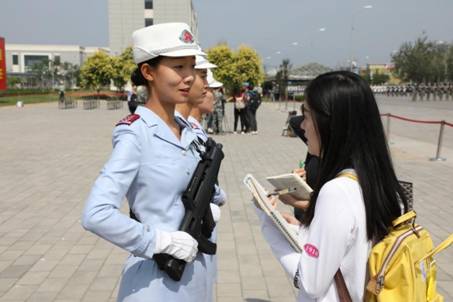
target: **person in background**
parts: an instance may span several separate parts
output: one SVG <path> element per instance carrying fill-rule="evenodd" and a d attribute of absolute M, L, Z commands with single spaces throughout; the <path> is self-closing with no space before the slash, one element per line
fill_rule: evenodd
<path fill-rule="evenodd" d="M 134 114 L 136 109 L 138 105 L 138 97 L 136 92 L 136 88 L 134 85 L 129 93 L 128 91 L 128 107 L 131 114 Z"/>
<path fill-rule="evenodd" d="M 246 99 L 246 105 L 247 103 L 246 109 L 247 119 L 249 127 L 249 131 L 251 131 L 251 134 L 254 135 L 258 134 L 257 122 L 256 115 L 258 109 L 261 104 L 261 95 L 255 89 L 253 85 L 249 85 L 246 94 L 245 93 Z"/>
<path fill-rule="evenodd" d="M 234 102 L 234 124 L 233 133 L 237 133 L 237 125 L 240 118 L 240 133 L 244 134 L 247 130 L 246 112 L 246 107 L 245 90 L 243 87 L 239 92 L 235 94 L 233 98 Z"/>
<path fill-rule="evenodd" d="M 203 253 L 198 253 L 198 243 L 192 236 L 185 232 L 178 230 L 185 212 L 185 208 L 181 198 L 188 185 L 200 159 L 198 138 L 192 129 L 175 117 L 175 105 L 188 102 L 189 94 L 195 78 L 195 56 L 204 54 L 196 43 L 188 25 L 181 23 L 162 23 L 137 30 L 132 34 L 134 62 L 138 65 L 131 78 L 134 85 L 144 85 L 148 91 L 148 98 L 144 106 L 138 106 L 134 114 L 129 115 L 118 123 L 113 133 L 113 151 L 93 186 L 83 211 L 82 226 L 86 229 L 120 247 L 130 253 L 123 270 L 117 301 L 151 302 L 172 301 L 207 302 L 212 301 L 212 282 L 206 258 Z M 175 281 L 159 268 L 153 257 L 157 254 L 167 254 L 186 262 L 185 270 L 180 281 Z M 126 197 L 134 219 L 120 211 L 121 205 Z"/>
<path fill-rule="evenodd" d="M 302 163 L 298 168 L 294 169 L 293 173 L 295 173 L 304 178 L 308 185 L 312 188 L 316 187 L 316 182 L 318 173 L 319 159 L 318 157 L 311 154 L 307 151 L 305 159 Z M 289 125 L 295 134 L 307 145 L 307 140 L 305 136 L 305 132 L 302 128 L 302 123 L 304 118 L 303 115 L 299 115 L 292 117 L 289 121 Z M 290 204 L 294 207 L 294 215 L 298 220 L 302 222 L 304 212 L 308 207 L 308 201 L 303 201 L 296 204 L 290 202 L 292 201 L 285 196 L 281 196 L 281 200 Z"/>
<path fill-rule="evenodd" d="M 304 119 L 301 126 L 305 133 L 309 153 L 319 157 L 319 175 L 307 210 L 304 215 L 302 224 L 292 216 L 286 214 L 286 218 L 298 231 L 299 240 L 304 249 L 302 253 L 295 252 L 269 218 L 261 210 L 255 209 L 261 221 L 262 233 L 276 256 L 299 290 L 297 301 L 340 301 L 334 280 L 336 274 L 342 275 L 353 301 L 363 301 L 368 257 L 373 242 L 377 242 L 387 235 L 393 220 L 402 214 L 402 206 L 406 212 L 408 208 L 406 196 L 398 181 L 392 164 L 378 107 L 369 85 L 357 74 L 347 71 L 336 71 L 320 75 L 309 84 L 305 91 L 306 101 L 301 109 Z M 276 204 L 277 200 L 272 198 L 271 202 Z"/>

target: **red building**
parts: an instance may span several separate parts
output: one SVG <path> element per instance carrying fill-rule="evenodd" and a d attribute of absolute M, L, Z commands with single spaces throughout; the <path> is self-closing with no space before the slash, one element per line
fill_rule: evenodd
<path fill-rule="evenodd" d="M 7 88 L 6 70 L 6 66 L 5 47 L 5 41 L 3 37 L 0 37 L 0 90 L 6 90 Z"/>

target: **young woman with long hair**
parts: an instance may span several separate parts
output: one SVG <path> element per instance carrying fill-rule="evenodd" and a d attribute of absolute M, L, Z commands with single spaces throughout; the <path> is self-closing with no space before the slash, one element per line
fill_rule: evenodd
<path fill-rule="evenodd" d="M 376 101 L 368 84 L 358 75 L 345 71 L 337 71 L 320 75 L 309 84 L 305 91 L 306 100 L 303 106 L 304 119 L 301 126 L 305 132 L 309 153 L 319 157 L 319 171 L 310 203 L 299 228 L 299 238 L 304 249 L 301 254 L 295 252 L 283 238 L 268 218 L 259 209 L 257 211 L 262 221 L 262 230 L 275 255 L 292 278 L 299 291 L 298 301 L 340 301 L 333 277 L 340 268 L 353 301 L 362 301 L 364 292 L 368 254 L 374 241 L 382 239 L 387 233 L 392 221 L 407 210 L 407 200 L 398 181 L 393 167 Z M 298 220 L 293 217 L 287 217 L 288 222 L 297 224 Z"/>

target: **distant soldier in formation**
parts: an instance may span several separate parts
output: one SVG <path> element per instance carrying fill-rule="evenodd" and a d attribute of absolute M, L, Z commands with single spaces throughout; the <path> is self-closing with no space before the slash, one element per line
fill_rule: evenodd
<path fill-rule="evenodd" d="M 413 101 L 417 101 L 417 95 L 419 92 L 419 85 L 417 84 L 413 84 L 411 90 L 412 88 L 412 99 Z"/>
<path fill-rule="evenodd" d="M 427 87 L 425 83 L 422 83 L 420 86 L 420 100 L 423 101 L 426 93 L 427 93 Z"/>
<path fill-rule="evenodd" d="M 212 116 L 212 125 L 214 133 L 223 133 L 224 129 L 223 128 L 223 123 L 225 108 L 225 103 L 226 101 L 221 87 L 223 86 L 221 83 L 216 81 L 211 88 L 215 89 L 213 90 L 215 98 L 214 103 L 214 111 L 211 116 Z"/>
<path fill-rule="evenodd" d="M 451 83 L 448 83 L 447 92 L 447 94 L 445 98 L 446 100 L 451 99 L 453 100 L 453 83 L 449 82 Z"/>
<path fill-rule="evenodd" d="M 437 100 L 437 84 L 435 83 L 430 82 L 429 84 L 431 96 L 432 100 L 435 101 Z"/>
<path fill-rule="evenodd" d="M 426 89 L 425 87 L 426 91 L 426 97 L 427 101 L 430 101 L 430 99 L 432 92 L 433 89 L 432 88 L 431 83 L 427 83 L 426 87 L 425 85 Z"/>
<path fill-rule="evenodd" d="M 438 89 L 438 96 L 440 101 L 442 101 L 445 93 L 446 93 L 446 89 L 445 82 L 444 84 L 443 82 L 439 84 Z"/>

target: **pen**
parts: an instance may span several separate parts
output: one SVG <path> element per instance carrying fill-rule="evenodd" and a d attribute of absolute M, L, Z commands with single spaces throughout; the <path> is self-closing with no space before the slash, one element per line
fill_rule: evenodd
<path fill-rule="evenodd" d="M 266 196 L 268 197 L 282 195 L 297 191 L 296 188 L 288 188 L 280 190 L 279 190 L 271 193 Z"/>

